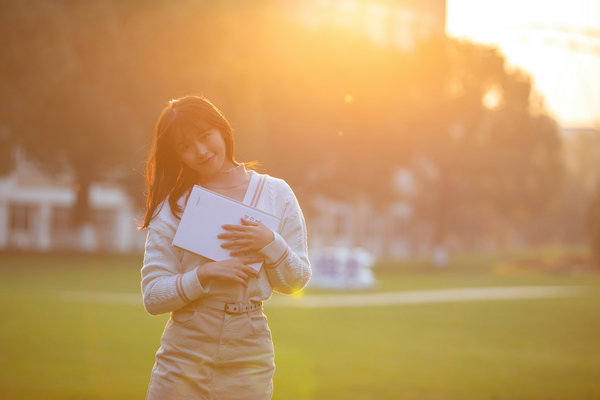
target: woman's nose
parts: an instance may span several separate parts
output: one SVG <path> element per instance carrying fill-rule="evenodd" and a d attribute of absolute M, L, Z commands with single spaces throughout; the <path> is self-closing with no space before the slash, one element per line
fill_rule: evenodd
<path fill-rule="evenodd" d="M 203 156 L 207 154 L 208 152 L 208 151 L 207 147 L 203 144 L 199 142 L 196 142 L 195 144 L 195 148 L 196 152 L 199 156 Z"/>

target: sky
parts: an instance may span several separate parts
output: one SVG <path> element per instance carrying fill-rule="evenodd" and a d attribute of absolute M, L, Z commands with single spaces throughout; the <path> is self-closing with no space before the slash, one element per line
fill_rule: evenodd
<path fill-rule="evenodd" d="M 535 87 L 545 98 L 548 111 L 556 118 L 560 125 L 566 128 L 600 127 L 600 0 L 447 0 L 447 32 L 449 36 L 459 37 L 482 43 L 498 46 L 506 56 L 510 65 L 526 70 L 533 78 Z"/>

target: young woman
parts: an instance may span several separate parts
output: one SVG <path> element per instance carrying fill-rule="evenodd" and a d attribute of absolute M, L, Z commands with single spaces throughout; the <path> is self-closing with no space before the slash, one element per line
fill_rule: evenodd
<path fill-rule="evenodd" d="M 147 210 L 142 228 L 148 229 L 141 283 L 145 308 L 151 314 L 171 313 L 163 333 L 153 369 L 146 399 L 271 399 L 274 367 L 273 345 L 266 318 L 262 311 L 262 303 L 270 298 L 273 291 L 290 294 L 306 286 L 311 274 L 307 253 L 305 224 L 302 212 L 291 189 L 283 180 L 251 171 L 235 161 L 232 129 L 219 110 L 204 97 L 188 96 L 170 102 L 160 114 L 147 164 Z M 282 221 L 278 232 L 273 232 L 263 225 L 242 219 L 239 225 L 223 225 L 222 246 L 230 250 L 231 259 L 217 262 L 172 246 L 172 240 L 178 226 L 188 195 L 195 184 L 280 217 Z M 248 264 L 263 262 L 258 272 Z"/>

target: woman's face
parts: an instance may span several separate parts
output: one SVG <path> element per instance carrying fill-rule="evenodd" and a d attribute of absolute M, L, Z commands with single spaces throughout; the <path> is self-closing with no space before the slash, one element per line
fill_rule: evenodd
<path fill-rule="evenodd" d="M 220 171 L 234 167 L 234 165 L 226 156 L 226 146 L 222 136 L 218 129 L 210 127 L 206 129 L 200 129 L 192 133 L 178 135 L 175 140 L 176 151 L 184 165 L 196 172 L 202 178 L 206 178 Z"/>

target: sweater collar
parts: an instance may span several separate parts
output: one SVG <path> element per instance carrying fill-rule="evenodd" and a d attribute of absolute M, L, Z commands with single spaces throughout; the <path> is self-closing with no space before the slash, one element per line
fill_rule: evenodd
<path fill-rule="evenodd" d="M 249 172 L 246 169 L 244 163 L 240 163 L 240 164 L 232 168 L 218 172 L 207 179 L 203 179 L 198 182 L 200 185 L 208 189 L 226 189 L 235 188 L 248 183 L 250 176 Z"/>

